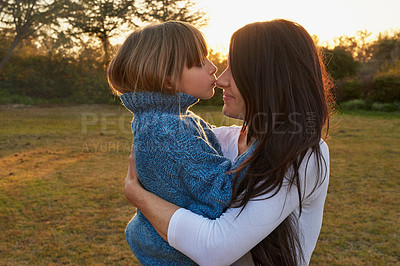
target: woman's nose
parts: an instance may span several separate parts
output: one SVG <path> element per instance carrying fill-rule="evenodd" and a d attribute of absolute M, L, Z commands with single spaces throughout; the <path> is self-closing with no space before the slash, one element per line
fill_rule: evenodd
<path fill-rule="evenodd" d="M 217 78 L 216 85 L 221 88 L 225 88 L 229 86 L 229 80 L 226 69 L 221 75 Z"/>

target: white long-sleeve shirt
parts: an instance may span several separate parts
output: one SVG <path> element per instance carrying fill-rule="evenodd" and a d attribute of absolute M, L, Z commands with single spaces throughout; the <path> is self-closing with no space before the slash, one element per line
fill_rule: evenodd
<path fill-rule="evenodd" d="M 267 236 L 287 217 L 294 211 L 297 215 L 299 211 L 299 205 L 298 192 L 294 186 L 289 190 L 287 186 L 283 186 L 279 192 L 271 198 L 265 199 L 270 193 L 256 198 L 248 203 L 239 216 L 240 208 L 229 208 L 221 217 L 214 220 L 208 219 L 182 208 L 177 210 L 173 215 L 170 221 L 168 231 L 168 240 L 169 244 L 189 257 L 197 263 L 201 265 L 254 265 L 249 251 Z M 318 174 L 316 159 L 314 153 L 307 164 L 308 153 L 299 169 L 301 188 L 303 190 L 302 213 L 298 221 L 298 228 L 306 264 L 308 265 L 319 235 L 322 223 L 324 203 L 326 198 L 329 180 L 329 152 L 327 144 L 321 140 L 320 146 L 322 154 L 322 165 L 320 165 L 323 182 L 311 193 L 315 186 L 316 178 Z M 214 130 L 220 142 L 225 156 L 232 159 L 236 157 L 238 152 L 237 143 L 241 127 L 222 127 Z"/>

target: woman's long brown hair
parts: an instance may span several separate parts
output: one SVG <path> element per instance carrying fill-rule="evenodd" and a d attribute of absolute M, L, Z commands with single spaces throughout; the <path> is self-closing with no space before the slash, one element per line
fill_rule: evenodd
<path fill-rule="evenodd" d="M 289 183 L 289 189 L 297 189 L 300 205 L 300 216 L 302 208 L 301 202 L 304 197 L 300 188 L 300 177 L 299 168 L 304 159 L 307 163 L 310 157 L 306 155 L 309 150 L 317 159 L 319 176 L 314 189 L 323 182 L 324 177 L 320 144 L 323 127 L 329 125 L 330 100 L 330 82 L 320 55 L 311 37 L 301 25 L 285 20 L 275 20 L 267 22 L 259 22 L 246 25 L 232 35 L 229 52 L 229 62 L 234 80 L 245 101 L 246 111 L 243 128 L 247 130 L 247 141 L 257 138 L 258 144 L 254 152 L 236 171 L 234 182 L 235 190 L 232 197 L 231 206 L 244 208 L 251 199 L 272 192 L 271 198 L 283 187 L 284 181 Z M 269 235 L 250 251 L 256 265 L 296 265 L 302 262 L 303 256 L 297 222 L 299 216 L 293 214 L 288 217 Z"/>

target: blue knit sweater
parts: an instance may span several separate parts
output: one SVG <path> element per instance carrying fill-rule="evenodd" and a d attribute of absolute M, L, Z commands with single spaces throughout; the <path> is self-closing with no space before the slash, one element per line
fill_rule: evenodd
<path fill-rule="evenodd" d="M 221 215 L 229 202 L 232 192 L 232 182 L 233 174 L 224 174 L 240 165 L 248 156 L 252 152 L 248 151 L 236 159 L 233 163 L 222 155 L 221 147 L 212 131 L 212 127 L 188 109 L 199 100 L 187 94 L 168 95 L 154 92 L 136 92 L 121 94 L 121 99 L 126 108 L 134 114 L 132 125 L 136 167 L 140 181 L 145 188 L 166 200 L 203 216 L 214 219 Z M 172 247 L 162 239 L 149 222 L 138 210 L 137 215 L 132 218 L 126 229 L 127 242 L 137 258 L 142 265 L 196 265 L 193 261 Z"/>

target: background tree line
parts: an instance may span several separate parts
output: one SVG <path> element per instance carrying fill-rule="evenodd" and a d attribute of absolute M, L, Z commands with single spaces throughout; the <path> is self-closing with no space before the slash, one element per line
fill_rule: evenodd
<path fill-rule="evenodd" d="M 113 47 L 110 40 L 114 37 L 133 30 L 147 23 L 177 20 L 189 22 L 198 27 L 206 25 L 208 18 L 202 10 L 197 10 L 193 0 L 120 0 L 116 1 L 106 0 L 7 0 L 0 0 L 0 104 L 9 103 L 23 103 L 27 104 L 44 103 L 104 103 L 113 102 L 105 77 L 105 68 L 118 47 Z M 336 84 L 335 93 L 337 102 L 344 105 L 354 105 L 361 108 L 371 108 L 374 104 L 382 109 L 397 109 L 400 101 L 400 30 L 391 34 L 382 33 L 375 39 L 371 41 L 371 33 L 367 31 L 360 31 L 354 36 L 342 36 L 335 39 L 333 47 L 321 46 L 327 67 Z M 226 55 L 211 51 L 210 58 L 219 69 L 219 74 L 226 66 Z M 203 104 L 222 104 L 219 89 L 216 96 Z"/>
<path fill-rule="evenodd" d="M 370 109 L 388 111 L 400 110 L 400 31 L 395 31 L 391 34 L 387 33 L 380 33 L 377 38 L 371 39 L 372 33 L 365 30 L 357 32 L 356 36 L 342 36 L 335 39 L 333 48 L 322 47 L 325 57 L 326 64 L 329 72 L 335 83 L 335 90 L 336 100 L 343 108 L 360 109 Z"/>
<path fill-rule="evenodd" d="M 201 10 L 196 10 L 195 3 L 191 0 L 79 0 L 0 0 L 0 104 L 18 102 L 30 104 L 43 102 L 56 103 L 70 102 L 77 103 L 105 103 L 113 101 L 105 77 L 106 66 L 115 52 L 116 48 L 112 46 L 110 40 L 122 33 L 131 32 L 140 26 L 150 23 L 172 20 L 186 21 L 198 27 L 206 25 L 208 21 L 206 14 Z"/>

